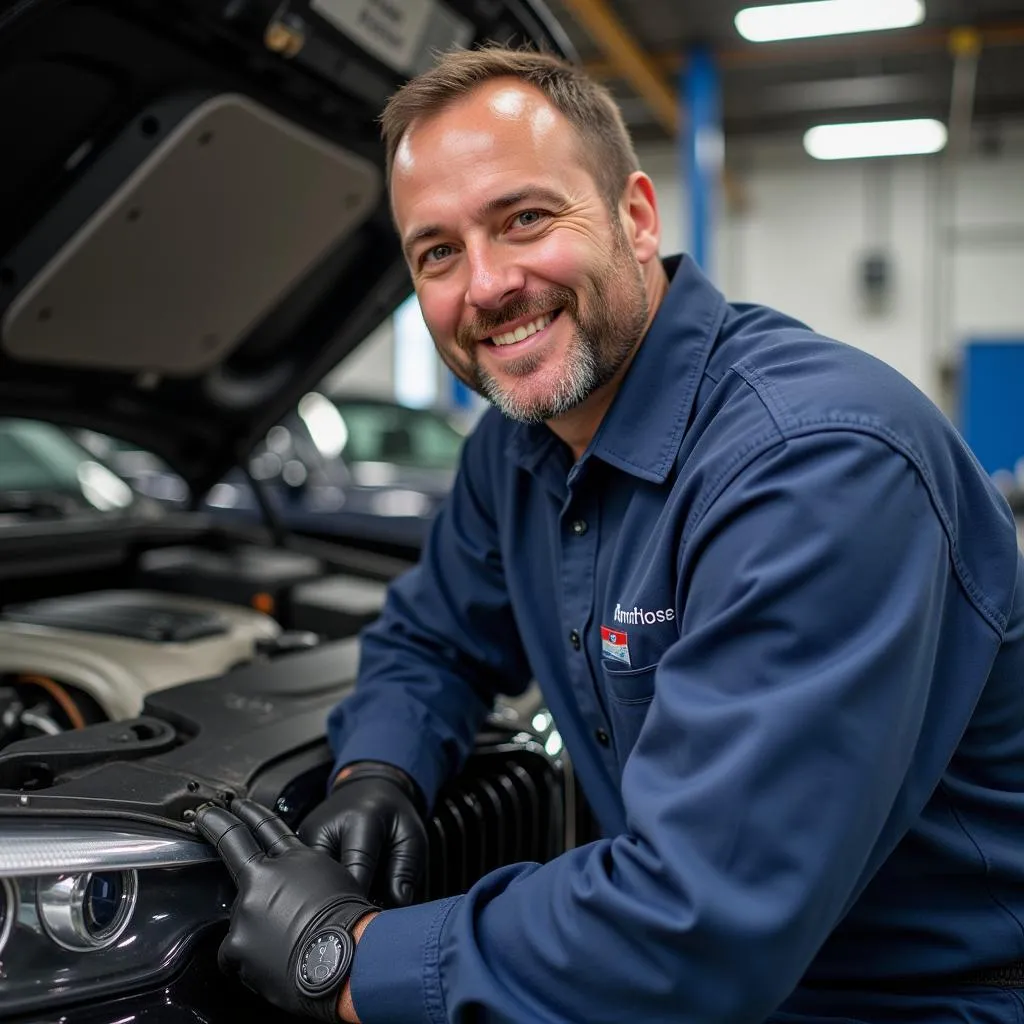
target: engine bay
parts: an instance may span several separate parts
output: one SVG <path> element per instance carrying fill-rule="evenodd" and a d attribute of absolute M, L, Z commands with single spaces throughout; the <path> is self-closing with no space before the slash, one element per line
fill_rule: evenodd
<path fill-rule="evenodd" d="M 208 538 L 201 533 L 187 537 L 193 543 L 149 544 L 143 536 L 110 551 L 110 538 L 89 538 L 74 547 L 73 563 L 62 573 L 32 561 L 18 574 L 17 566 L 8 566 L 0 613 L 0 751 L 13 742 L 138 716 L 150 695 L 185 683 L 222 676 L 232 670 L 318 645 L 321 640 L 353 636 L 380 611 L 391 565 L 375 566 L 378 579 L 344 570 L 310 554 L 216 534 Z M 99 540 L 94 557 L 110 563 L 75 572 L 75 566 Z"/>
<path fill-rule="evenodd" d="M 109 590 L 45 599 L 5 608 L 0 614 L 0 702 L 0 747 L 34 733 L 51 735 L 106 719 L 122 719 L 140 714 L 146 695 L 171 686 L 222 674 L 253 659 L 260 650 L 268 649 L 281 634 L 280 624 L 264 613 L 207 599 L 147 590 Z"/>
<path fill-rule="evenodd" d="M 262 530 L 222 530 L 195 513 L 149 520 L 136 517 L 96 532 L 88 523 L 62 523 L 64 536 L 59 552 L 38 525 L 6 528 L 0 542 L 0 806 L 24 814 L 87 811 L 141 816 L 181 828 L 184 811 L 229 790 L 245 793 L 263 769 L 314 752 L 307 760 L 322 774 L 309 786 L 309 799 L 318 800 L 331 762 L 325 739 L 325 716 L 354 682 L 358 630 L 375 617 L 383 603 L 387 579 L 402 566 L 336 545 L 275 544 Z M 281 790 L 294 781 L 285 769 Z M 273 806 L 280 793 L 263 793 Z"/>
<path fill-rule="evenodd" d="M 294 828 L 324 797 L 333 760 L 325 735 L 326 716 L 355 684 L 361 627 L 376 616 L 384 600 L 387 579 L 405 566 L 378 555 L 294 539 L 295 547 L 274 546 L 258 536 L 212 530 L 197 516 L 81 534 L 57 552 L 32 546 L 39 527 L 18 545 L 11 529 L 0 541 L 0 830 L 0 1006 L 23 1019 L 61 1005 L 73 1021 L 74 1006 L 146 991 L 146 1007 L 175 993 L 190 1006 L 216 989 L 221 1013 L 231 1017 L 247 999 L 245 991 L 218 978 L 208 943 L 224 926 L 232 896 L 230 881 L 191 825 L 197 807 L 243 794 L 272 808 Z M 574 843 L 573 788 L 567 760 L 548 751 L 530 713 L 499 705 L 488 719 L 463 770 L 441 790 L 427 823 L 430 854 L 418 900 L 462 893 L 485 873 L 507 863 L 548 860 Z"/>

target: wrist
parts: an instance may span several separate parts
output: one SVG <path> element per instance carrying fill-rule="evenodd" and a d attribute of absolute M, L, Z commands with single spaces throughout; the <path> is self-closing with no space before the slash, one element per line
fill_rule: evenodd
<path fill-rule="evenodd" d="M 342 768 L 335 777 L 331 789 L 332 793 L 336 791 L 345 783 L 364 778 L 379 778 L 391 781 L 408 797 L 419 814 L 423 816 L 426 810 L 426 801 L 420 787 L 407 772 L 396 766 L 386 762 L 367 760 L 350 763 Z"/>
<path fill-rule="evenodd" d="M 337 1007 L 338 1017 L 347 1024 L 360 1024 L 360 1020 L 355 1009 L 351 991 L 351 969 L 338 999 Z M 356 948 L 369 924 L 378 916 L 379 911 L 371 911 L 357 921 L 350 931 Z"/>

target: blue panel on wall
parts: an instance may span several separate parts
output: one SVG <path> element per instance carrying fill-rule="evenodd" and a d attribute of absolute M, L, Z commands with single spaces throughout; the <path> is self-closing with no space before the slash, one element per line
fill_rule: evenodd
<path fill-rule="evenodd" d="M 1018 461 L 1024 458 L 1024 341 L 988 341 L 980 338 L 965 345 L 961 384 L 961 430 L 968 443 L 989 474 L 1001 470 L 1013 472 Z"/>

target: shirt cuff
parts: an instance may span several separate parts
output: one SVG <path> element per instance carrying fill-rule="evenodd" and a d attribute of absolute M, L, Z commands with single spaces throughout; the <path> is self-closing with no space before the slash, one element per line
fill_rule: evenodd
<path fill-rule="evenodd" d="M 419 787 L 428 808 L 432 807 L 438 791 L 446 779 L 448 768 L 439 750 L 431 750 L 431 743 L 425 743 L 423 730 L 413 730 L 394 723 L 386 723 L 379 727 L 363 725 L 347 739 L 337 754 L 328 784 L 330 788 L 339 771 L 348 764 L 368 760 L 385 762 L 405 771 Z"/>
<path fill-rule="evenodd" d="M 446 1014 L 440 979 L 439 962 L 440 935 L 447 917 L 462 897 L 451 898 L 382 912 L 369 923 L 358 942 L 350 980 L 352 999 L 356 1012 L 363 1024 L 445 1024 Z"/>

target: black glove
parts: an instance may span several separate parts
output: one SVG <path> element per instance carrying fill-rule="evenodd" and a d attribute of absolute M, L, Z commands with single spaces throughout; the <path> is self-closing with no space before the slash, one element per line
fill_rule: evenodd
<path fill-rule="evenodd" d="M 368 761 L 354 764 L 325 801 L 310 813 L 299 828 L 299 836 L 309 846 L 327 852 L 352 874 L 366 896 L 378 897 L 383 906 L 401 907 L 411 903 L 425 866 L 427 851 L 427 836 L 421 811 L 422 798 L 417 787 L 405 772 L 388 764 Z"/>
<path fill-rule="evenodd" d="M 283 1010 L 336 1023 L 337 1003 L 355 952 L 350 930 L 361 917 L 377 908 L 364 899 L 349 872 L 321 852 L 307 848 L 279 817 L 251 800 L 233 800 L 230 811 L 210 804 L 197 810 L 195 824 L 200 834 L 214 845 L 235 881 L 239 892 L 233 906 L 229 931 L 219 950 L 218 961 L 222 972 L 236 975 L 248 987 Z"/>

